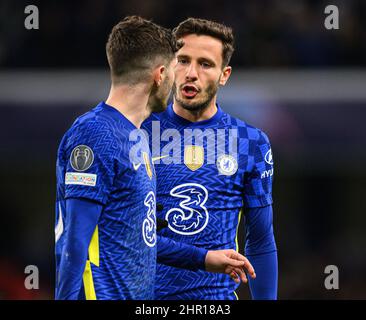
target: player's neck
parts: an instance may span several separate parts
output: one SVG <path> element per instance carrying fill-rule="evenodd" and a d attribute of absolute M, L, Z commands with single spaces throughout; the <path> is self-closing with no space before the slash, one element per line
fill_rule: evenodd
<path fill-rule="evenodd" d="M 127 85 L 121 85 L 117 86 L 112 86 L 108 97 L 105 103 L 113 107 L 123 114 L 123 115 L 138 128 L 140 128 L 142 123 L 150 114 L 148 106 L 148 102 L 149 96 L 144 85 L 129 86 Z"/>
<path fill-rule="evenodd" d="M 204 110 L 192 111 L 184 108 L 175 100 L 174 99 L 173 107 L 173 111 L 179 116 L 191 122 L 195 122 L 207 120 L 211 118 L 215 115 L 217 111 L 216 102 L 216 96 Z"/>

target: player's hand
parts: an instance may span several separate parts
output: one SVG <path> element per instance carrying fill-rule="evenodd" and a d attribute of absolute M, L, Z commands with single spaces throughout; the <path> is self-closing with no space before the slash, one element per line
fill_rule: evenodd
<path fill-rule="evenodd" d="M 250 277 L 254 279 L 256 277 L 254 268 L 246 257 L 231 249 L 227 249 L 223 250 L 212 250 L 208 251 L 205 261 L 205 265 L 206 271 L 220 273 L 224 273 L 229 275 L 236 283 L 240 283 L 240 278 L 244 283 L 248 283 L 247 282 L 246 272 L 250 275 Z"/>

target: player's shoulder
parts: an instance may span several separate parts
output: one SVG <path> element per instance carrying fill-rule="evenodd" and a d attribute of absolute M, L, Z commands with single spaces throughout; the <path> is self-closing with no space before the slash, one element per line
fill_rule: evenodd
<path fill-rule="evenodd" d="M 102 143 L 107 144 L 111 143 L 118 138 L 119 140 L 124 138 L 124 135 L 118 134 L 116 124 L 104 111 L 100 103 L 93 108 L 84 114 L 77 117 L 71 126 L 67 131 L 64 136 L 66 145 L 73 144 L 82 144 L 87 143 L 92 144 L 96 144 L 100 145 Z"/>
<path fill-rule="evenodd" d="M 111 120 L 107 115 L 102 106 L 102 102 L 92 109 L 76 118 L 70 129 L 84 129 L 84 130 L 95 127 L 96 129 L 103 128 L 107 128 L 111 127 L 112 123 L 110 120 Z"/>
<path fill-rule="evenodd" d="M 250 124 L 243 120 L 233 116 L 227 113 L 225 113 L 223 119 L 223 120 L 228 127 L 232 129 L 236 129 L 238 132 L 238 137 L 241 138 L 245 139 L 254 140 L 261 144 L 265 143 L 269 143 L 269 139 L 267 134 L 261 129 L 257 127 Z"/>
<path fill-rule="evenodd" d="M 131 130 L 136 129 L 133 124 L 115 109 L 113 107 L 107 106 L 103 101 L 96 106 L 84 114 L 78 117 L 74 122 L 70 129 L 72 131 L 81 131 L 87 134 L 91 134 L 99 136 L 113 136 L 113 135 L 121 137 L 128 136 Z"/>

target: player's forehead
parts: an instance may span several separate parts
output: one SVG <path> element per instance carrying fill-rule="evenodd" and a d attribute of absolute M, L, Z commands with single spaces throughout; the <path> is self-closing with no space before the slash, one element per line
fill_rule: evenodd
<path fill-rule="evenodd" d="M 177 52 L 177 56 L 184 56 L 188 57 L 192 59 L 198 59 L 207 58 L 212 60 L 219 64 L 222 62 L 222 54 L 223 46 L 221 40 L 215 38 L 207 35 L 201 35 L 192 34 L 181 37 L 184 43 L 183 47 Z"/>

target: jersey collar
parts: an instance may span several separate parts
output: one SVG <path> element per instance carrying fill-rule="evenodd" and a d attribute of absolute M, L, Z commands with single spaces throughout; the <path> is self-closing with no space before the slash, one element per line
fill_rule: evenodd
<path fill-rule="evenodd" d="M 217 110 L 215 114 L 210 118 L 205 120 L 194 122 L 192 122 L 176 114 L 173 109 L 173 103 L 170 103 L 167 108 L 167 112 L 170 118 L 175 122 L 180 124 L 184 126 L 190 127 L 207 126 L 211 124 L 217 123 L 221 118 L 223 114 L 223 112 L 221 108 L 217 102 L 216 104 Z"/>
<path fill-rule="evenodd" d="M 129 120 L 120 112 L 115 108 L 107 104 L 104 101 L 100 103 L 103 109 L 110 113 L 111 116 L 117 120 L 122 120 L 122 121 L 124 125 L 127 130 L 131 130 L 139 129 Z"/>

